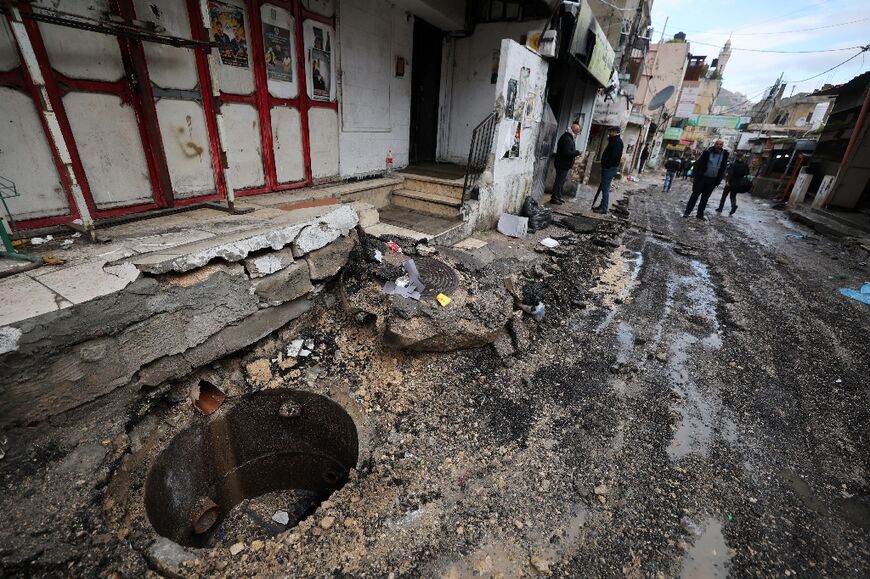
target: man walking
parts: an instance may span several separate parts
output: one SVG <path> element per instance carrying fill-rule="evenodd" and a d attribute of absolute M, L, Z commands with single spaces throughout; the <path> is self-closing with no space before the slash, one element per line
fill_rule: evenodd
<path fill-rule="evenodd" d="M 694 161 L 691 155 L 690 153 L 683 157 L 682 162 L 681 172 L 683 180 L 687 180 L 689 172 L 693 165 Z"/>
<path fill-rule="evenodd" d="M 749 166 L 745 161 L 743 152 L 737 152 L 735 161 L 726 169 L 726 182 L 720 202 L 719 206 L 715 211 L 721 213 L 724 208 L 726 198 L 730 193 L 730 210 L 729 215 L 733 215 L 736 211 L 737 207 L 736 198 L 737 193 L 740 192 L 740 183 L 749 173 Z"/>
<path fill-rule="evenodd" d="M 575 123 L 558 139 L 554 162 L 554 167 L 556 171 L 556 175 L 552 189 L 551 199 L 550 203 L 556 205 L 560 205 L 564 203 L 563 194 L 563 189 L 568 173 L 572 167 L 575 159 L 580 154 L 576 149 L 575 139 L 579 134 L 581 130 L 579 124 Z"/>
<path fill-rule="evenodd" d="M 611 183 L 618 170 L 618 166 L 623 153 L 623 144 L 620 134 L 620 127 L 611 127 L 609 130 L 609 142 L 602 154 L 600 162 L 601 168 L 601 179 L 600 188 L 602 197 L 599 206 L 592 208 L 595 213 L 605 214 L 608 212 L 609 200 L 609 194 Z"/>
<path fill-rule="evenodd" d="M 639 175 L 643 173 L 647 160 L 649 156 L 649 152 L 648 145 L 645 145 L 642 150 L 640 156 L 640 162 L 638 171 Z"/>
<path fill-rule="evenodd" d="M 669 192 L 671 188 L 673 180 L 680 170 L 682 165 L 680 160 L 675 157 L 669 157 L 665 164 L 666 175 L 663 187 L 663 192 Z"/>
<path fill-rule="evenodd" d="M 698 203 L 696 218 L 705 220 L 704 211 L 708 200 L 713 191 L 721 182 L 724 176 L 728 161 L 728 151 L 724 150 L 724 141 L 718 138 L 713 146 L 704 151 L 693 167 L 693 190 L 683 216 L 687 218 Z"/>

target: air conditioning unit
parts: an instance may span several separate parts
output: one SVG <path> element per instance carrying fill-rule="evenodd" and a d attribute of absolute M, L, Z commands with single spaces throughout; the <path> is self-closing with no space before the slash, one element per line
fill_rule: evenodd
<path fill-rule="evenodd" d="M 540 40 L 538 51 L 541 56 L 545 58 L 556 58 L 557 49 L 556 51 L 557 44 L 557 30 L 550 29 L 545 31 Z"/>

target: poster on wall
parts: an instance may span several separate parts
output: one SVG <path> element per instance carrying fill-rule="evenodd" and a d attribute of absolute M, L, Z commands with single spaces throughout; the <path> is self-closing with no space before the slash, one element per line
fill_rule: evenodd
<path fill-rule="evenodd" d="M 293 82 L 293 72 L 290 29 L 263 22 L 264 52 L 267 78 L 271 80 Z"/>
<path fill-rule="evenodd" d="M 530 74 L 531 73 L 530 69 L 526 67 L 522 67 L 520 73 L 517 98 L 518 98 L 518 105 L 515 110 L 514 119 L 518 121 L 522 121 L 525 113 L 527 95 L 528 91 Z"/>
<path fill-rule="evenodd" d="M 515 158 L 519 156 L 521 135 L 521 123 L 517 121 L 512 124 L 514 124 L 514 128 L 513 132 L 514 136 L 512 145 L 508 152 L 508 158 Z"/>
<path fill-rule="evenodd" d="M 509 79 L 508 82 L 505 110 L 505 118 L 514 118 L 516 109 L 518 88 L 518 81 L 515 79 Z"/>
<path fill-rule="evenodd" d="M 530 128 L 535 121 L 534 112 L 535 114 L 536 96 L 534 93 L 530 92 L 526 97 L 524 117 L 523 128 Z"/>
<path fill-rule="evenodd" d="M 313 98 L 317 100 L 330 100 L 331 67 L 331 41 L 329 31 L 318 27 L 313 27 L 314 39 L 314 43 L 310 53 L 311 73 L 313 92 Z"/>
<path fill-rule="evenodd" d="M 242 7 L 232 5 L 216 0 L 209 0 L 208 5 L 212 38 L 217 44 L 222 63 L 225 65 L 243 68 L 248 68 L 248 49 L 245 31 L 244 16 L 244 11 Z"/>

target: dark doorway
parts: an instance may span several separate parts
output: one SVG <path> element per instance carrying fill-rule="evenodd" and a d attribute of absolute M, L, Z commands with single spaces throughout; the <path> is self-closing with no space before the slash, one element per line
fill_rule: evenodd
<path fill-rule="evenodd" d="M 442 44 L 443 31 L 418 18 L 415 18 L 413 37 L 411 114 L 410 133 L 410 162 L 417 163 L 435 160 L 437 140 Z"/>

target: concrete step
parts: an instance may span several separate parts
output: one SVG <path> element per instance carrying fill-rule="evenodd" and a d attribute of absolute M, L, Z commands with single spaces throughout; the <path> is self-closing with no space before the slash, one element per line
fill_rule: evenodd
<path fill-rule="evenodd" d="M 459 209 L 461 205 L 461 198 L 457 198 L 448 196 L 405 189 L 401 189 L 393 192 L 391 204 L 413 210 L 417 212 L 432 215 L 451 218 L 455 218 L 459 216 Z"/>
<path fill-rule="evenodd" d="M 462 181 L 435 178 L 426 176 L 406 175 L 402 189 L 424 193 L 428 193 L 461 200 L 462 199 L 463 185 Z"/>

